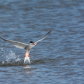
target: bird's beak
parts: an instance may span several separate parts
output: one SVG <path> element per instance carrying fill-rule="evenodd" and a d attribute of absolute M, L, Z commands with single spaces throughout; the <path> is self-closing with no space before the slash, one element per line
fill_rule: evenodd
<path fill-rule="evenodd" d="M 35 45 L 34 42 L 33 45 Z"/>

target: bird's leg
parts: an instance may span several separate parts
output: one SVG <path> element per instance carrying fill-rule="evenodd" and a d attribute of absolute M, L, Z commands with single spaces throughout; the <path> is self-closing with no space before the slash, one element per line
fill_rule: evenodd
<path fill-rule="evenodd" d="M 24 63 L 30 63 L 29 52 L 26 51 L 25 54 Z"/>
<path fill-rule="evenodd" d="M 25 52 L 25 57 L 29 57 L 29 52 Z"/>

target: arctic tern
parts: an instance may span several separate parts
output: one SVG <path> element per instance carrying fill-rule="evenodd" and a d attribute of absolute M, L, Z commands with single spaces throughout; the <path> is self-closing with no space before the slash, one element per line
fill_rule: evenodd
<path fill-rule="evenodd" d="M 8 40 L 1 37 L 0 38 L 9 43 L 13 45 L 18 48 L 25 49 L 25 54 L 24 63 L 28 63 L 29 62 L 30 63 L 29 53 L 32 47 L 34 47 L 36 44 L 49 36 L 51 32 L 51 29 L 43 38 L 35 42 L 31 41 L 30 40 L 30 44 L 27 44 L 16 41 Z"/>

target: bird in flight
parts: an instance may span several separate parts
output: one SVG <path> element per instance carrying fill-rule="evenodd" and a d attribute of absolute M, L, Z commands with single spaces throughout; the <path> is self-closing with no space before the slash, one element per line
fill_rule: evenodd
<path fill-rule="evenodd" d="M 25 54 L 24 63 L 29 63 L 27 62 L 31 63 L 30 62 L 29 54 L 32 47 L 33 47 L 39 42 L 46 38 L 50 35 L 51 31 L 49 31 L 43 38 L 35 42 L 31 41 L 30 40 L 30 44 L 27 44 L 16 41 L 8 40 L 1 37 L 0 38 L 9 43 L 13 45 L 18 48 L 23 49 L 25 49 Z"/>

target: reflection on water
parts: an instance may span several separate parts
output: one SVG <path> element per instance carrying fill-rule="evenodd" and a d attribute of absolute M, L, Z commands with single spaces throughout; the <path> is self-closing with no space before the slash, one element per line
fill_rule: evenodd
<path fill-rule="evenodd" d="M 30 52 L 31 64 L 28 65 L 24 64 L 24 60 L 25 52 L 24 50 L 21 50 L 5 42 L 0 39 L 0 84 L 4 84 L 6 81 L 6 84 L 55 84 L 83 84 L 84 82 L 83 80 L 84 76 L 84 1 L 82 0 L 44 0 L 17 0 L 0 0 L 1 5 L 0 6 L 0 37 L 3 37 L 10 40 L 19 41 L 28 44 L 31 40 L 35 42 L 36 41 L 43 37 L 49 30 L 52 30 L 51 34 L 49 37 L 42 41 L 37 44 Z"/>
<path fill-rule="evenodd" d="M 28 65 L 24 66 L 25 69 L 29 69 L 32 68 Z"/>
<path fill-rule="evenodd" d="M 26 69 L 26 73 L 28 74 L 32 73 L 33 69 L 32 71 L 31 66 L 27 65 L 26 66 L 25 64 L 24 69 Z"/>

